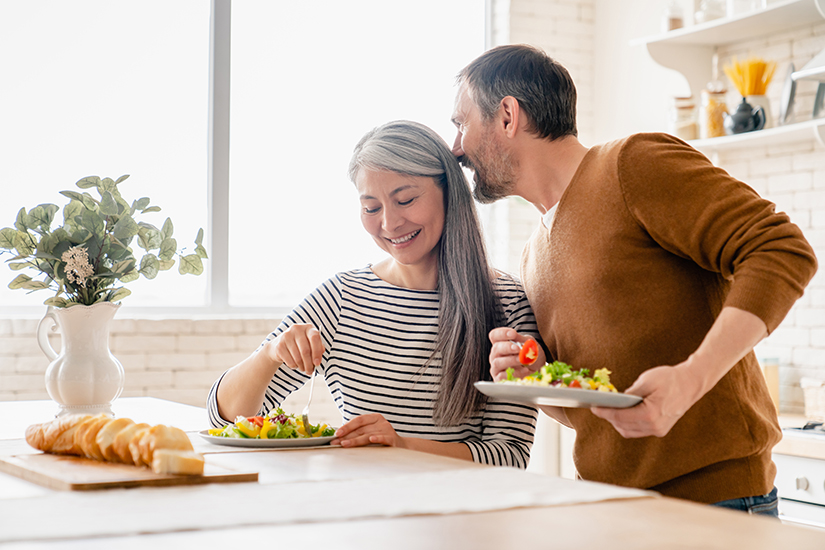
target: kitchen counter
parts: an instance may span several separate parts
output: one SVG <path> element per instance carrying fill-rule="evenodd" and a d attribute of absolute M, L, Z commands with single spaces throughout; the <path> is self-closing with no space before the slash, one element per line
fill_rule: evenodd
<path fill-rule="evenodd" d="M 783 439 L 773 448 L 773 453 L 777 454 L 825 460 L 825 437 L 819 437 L 807 435 L 799 433 L 784 431 L 785 428 L 800 427 L 804 426 L 807 421 L 805 417 L 800 415 L 780 415 L 779 419 L 780 425 L 783 429 Z"/>

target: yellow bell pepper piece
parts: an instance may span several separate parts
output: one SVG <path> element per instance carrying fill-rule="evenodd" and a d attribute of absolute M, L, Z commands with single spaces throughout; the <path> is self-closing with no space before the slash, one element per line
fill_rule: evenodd
<path fill-rule="evenodd" d="M 260 430 L 260 438 L 263 439 L 269 439 L 268 434 L 269 430 L 271 429 L 273 425 L 269 420 L 265 418 L 263 422 L 263 424 Z"/>
<path fill-rule="evenodd" d="M 260 428 L 254 424 L 250 422 L 245 419 L 237 419 L 235 424 L 239 431 L 245 435 L 250 438 L 256 438 L 260 433 Z"/>

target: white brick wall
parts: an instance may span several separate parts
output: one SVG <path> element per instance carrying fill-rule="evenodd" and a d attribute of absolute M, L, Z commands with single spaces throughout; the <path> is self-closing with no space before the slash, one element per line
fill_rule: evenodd
<path fill-rule="evenodd" d="M 151 396 L 204 407 L 208 392 L 215 380 L 227 369 L 247 357 L 279 323 L 279 319 L 126 319 L 116 317 L 111 328 L 110 349 L 122 364 L 125 372 L 124 396 Z M 49 399 L 43 378 L 49 361 L 37 345 L 35 336 L 38 319 L 0 319 L 0 401 L 42 399 Z M 340 425 L 340 417 L 325 384 L 317 384 L 313 398 L 313 420 Z M 306 388 L 289 397 L 283 407 L 289 412 L 299 413 L 307 402 Z M 55 350 L 60 350 L 60 335 L 50 335 L 50 342 Z"/>

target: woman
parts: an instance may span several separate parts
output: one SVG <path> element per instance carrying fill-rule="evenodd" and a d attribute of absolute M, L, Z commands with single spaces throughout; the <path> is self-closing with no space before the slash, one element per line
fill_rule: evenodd
<path fill-rule="evenodd" d="M 332 442 L 347 447 L 375 444 L 395 446 L 496 465 L 526 467 L 534 432 L 536 413 L 532 407 L 486 400 L 473 386 L 475 381 L 490 379 L 488 357 L 492 346 L 487 333 L 501 322 L 523 334 L 537 335 L 535 320 L 520 283 L 508 276 L 496 274 L 488 264 L 474 205 L 463 173 L 444 141 L 429 128 L 409 121 L 392 122 L 367 133 L 355 148 L 348 173 L 360 194 L 362 225 L 389 258 L 364 268 L 337 274 L 319 287 L 291 312 L 254 354 L 226 372 L 214 385 L 207 400 L 211 423 L 219 427 L 238 415 L 251 416 L 273 409 L 307 381 L 316 368 L 324 376 L 345 422 Z"/>

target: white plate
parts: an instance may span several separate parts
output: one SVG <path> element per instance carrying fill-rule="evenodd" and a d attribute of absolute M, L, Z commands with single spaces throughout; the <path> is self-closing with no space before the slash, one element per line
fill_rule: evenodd
<path fill-rule="evenodd" d="M 577 408 L 588 408 L 594 406 L 617 408 L 625 408 L 633 406 L 641 402 L 643 398 L 622 393 L 606 392 L 573 388 L 546 386 L 536 386 L 515 384 L 487 382 L 476 382 L 475 387 L 487 396 L 510 401 L 538 405 L 544 405 Z"/>
<path fill-rule="evenodd" d="M 245 439 L 216 436 L 209 435 L 208 430 L 203 430 L 198 432 L 201 437 L 208 442 L 217 445 L 253 448 L 287 448 L 324 446 L 329 444 L 335 438 L 334 436 L 324 437 L 302 438 L 278 439 Z"/>

